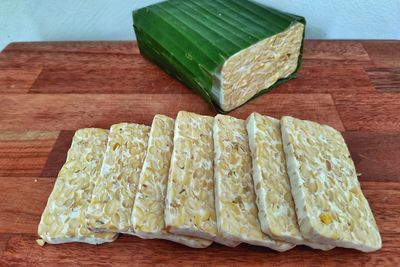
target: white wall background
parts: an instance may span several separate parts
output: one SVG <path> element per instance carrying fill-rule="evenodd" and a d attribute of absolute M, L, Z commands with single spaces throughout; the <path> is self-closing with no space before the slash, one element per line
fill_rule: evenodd
<path fill-rule="evenodd" d="M 0 0 L 0 50 L 4 48 L 9 42 L 24 41 L 84 40 L 129 40 L 134 39 L 131 10 L 157 2 L 157 0 L 14 0 Z M 305 16 L 308 23 L 305 37 L 313 39 L 400 39 L 400 0 L 331 0 L 327 1 L 321 0 L 258 0 L 258 1 L 283 10 Z"/>

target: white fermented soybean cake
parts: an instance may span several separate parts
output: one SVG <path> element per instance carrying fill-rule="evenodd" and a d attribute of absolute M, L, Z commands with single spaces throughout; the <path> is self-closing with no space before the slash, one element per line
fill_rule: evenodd
<path fill-rule="evenodd" d="M 354 164 L 341 133 L 328 126 L 309 121 L 301 120 L 290 117 L 283 117 L 281 121 L 281 129 L 292 193 L 295 203 L 297 214 L 302 235 L 310 241 L 342 247 L 357 249 L 366 252 L 378 250 L 382 245 L 380 235 L 373 215 L 368 203 L 361 190 Z"/>
<path fill-rule="evenodd" d="M 126 233 L 132 233 L 131 215 L 140 174 L 147 147 L 148 137 L 150 127 L 138 124 L 120 123 L 111 126 L 107 146 L 105 157 L 102 165 L 99 179 L 94 189 L 92 199 L 88 210 L 87 221 L 89 228 L 95 231 L 100 231 Z"/>
<path fill-rule="evenodd" d="M 328 250 L 334 247 L 325 245 L 309 242 L 303 238 L 298 225 L 294 202 L 292 197 L 289 178 L 286 169 L 286 162 L 282 142 L 280 126 L 280 120 L 270 117 L 261 115 L 257 113 L 253 113 L 247 118 L 246 125 L 249 141 L 250 149 L 252 153 L 252 170 L 254 186 L 257 197 L 256 199 L 259 212 L 258 215 L 262 231 L 273 238 L 289 242 L 298 245 L 306 245 L 316 249 Z"/>
<path fill-rule="evenodd" d="M 174 138 L 174 145 L 168 181 L 165 212 L 165 221 L 167 229 L 173 233 L 198 237 L 218 242 L 230 246 L 234 246 L 238 243 L 220 238 L 217 231 L 215 214 L 213 164 L 213 136 L 212 129 L 214 120 L 212 117 L 200 115 L 193 113 L 182 111 L 178 113 L 175 123 Z"/>
<path fill-rule="evenodd" d="M 106 147 L 108 132 L 107 130 L 92 128 L 88 128 L 79 130 L 75 133 L 66 161 L 59 173 L 53 189 L 41 218 L 38 229 L 38 234 L 45 242 L 55 244 L 71 242 L 81 242 L 93 244 L 98 244 L 106 242 L 112 242 L 118 236 L 113 233 L 95 233 L 89 230 L 85 221 L 87 208 L 89 205 L 93 189 L 99 174 Z M 39 240 L 37 244 L 43 244 L 43 241 Z"/>
<path fill-rule="evenodd" d="M 221 107 L 225 111 L 231 110 L 243 104 L 263 89 L 268 88 L 281 78 L 285 78 L 291 74 L 296 70 L 299 58 L 304 30 L 304 25 L 300 23 L 295 23 L 285 31 L 265 39 L 231 56 L 223 65 L 221 71 L 221 81 L 213 85 L 212 92 L 217 98 Z"/>
<path fill-rule="evenodd" d="M 168 175 L 173 147 L 174 123 L 173 119 L 163 115 L 155 115 L 152 124 L 149 139 L 147 151 L 140 176 L 137 193 L 135 199 L 132 214 L 132 223 L 135 234 L 143 238 L 155 238 L 164 239 L 180 243 L 195 248 L 203 248 L 209 246 L 212 242 L 208 240 L 168 233 L 165 228 L 164 215 L 165 201 L 165 197 L 167 189 Z"/>
<path fill-rule="evenodd" d="M 225 238 L 234 241 L 243 242 L 260 246 L 264 246 L 279 251 L 285 251 L 291 249 L 295 245 L 282 241 L 277 241 L 272 239 L 262 232 L 258 219 L 258 210 L 256 204 L 256 198 L 254 190 L 251 172 L 252 164 L 245 121 L 228 116 L 220 115 L 216 115 L 214 122 L 214 143 L 215 153 L 214 164 L 215 186 L 215 201 L 218 230 Z"/>

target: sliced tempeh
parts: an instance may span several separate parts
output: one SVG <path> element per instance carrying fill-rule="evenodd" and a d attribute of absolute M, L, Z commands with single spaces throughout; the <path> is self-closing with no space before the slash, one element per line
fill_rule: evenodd
<path fill-rule="evenodd" d="M 316 249 L 328 250 L 333 248 L 332 246 L 324 245 L 306 241 L 301 234 L 297 221 L 294 202 L 292 198 L 289 178 L 287 174 L 285 157 L 282 142 L 280 126 L 280 120 L 270 117 L 261 115 L 257 113 L 253 113 L 247 118 L 246 125 L 250 148 L 252 155 L 253 179 L 255 190 L 257 197 L 258 215 L 262 231 L 273 238 L 299 245 L 306 245 Z"/>
<path fill-rule="evenodd" d="M 138 124 L 119 123 L 111 126 L 108 140 L 106 154 L 101 169 L 100 178 L 94 189 L 92 199 L 88 210 L 87 221 L 89 228 L 95 231 L 100 231 L 126 233 L 132 233 L 131 215 L 140 174 L 147 147 L 148 137 L 150 127 Z"/>
<path fill-rule="evenodd" d="M 292 194 L 294 199 L 301 232 L 306 239 L 315 242 L 342 247 L 357 249 L 366 252 L 378 250 L 382 246 L 380 234 L 368 203 L 361 190 L 354 164 L 341 133 L 330 127 L 313 122 L 301 120 L 290 117 L 283 117 L 281 121 L 281 128 L 288 172 L 290 178 Z"/>
<path fill-rule="evenodd" d="M 87 208 L 89 205 L 93 189 L 98 177 L 106 148 L 108 132 L 107 130 L 92 128 L 78 130 L 75 134 L 65 162 L 58 175 L 57 179 L 42 216 L 38 229 L 38 234 L 45 242 L 54 244 L 72 242 L 81 242 L 93 244 L 98 244 L 106 242 L 112 242 L 118 236 L 113 233 L 94 233 L 88 229 L 85 220 Z M 38 243 L 42 244 L 44 242 L 40 241 Z"/>
<path fill-rule="evenodd" d="M 174 145 L 169 175 L 166 199 L 165 220 L 166 226 L 169 231 L 173 233 L 198 237 L 218 242 L 230 246 L 234 246 L 238 244 L 229 240 L 225 240 L 219 236 L 217 232 L 214 203 L 213 155 L 213 118 L 192 113 L 181 111 L 178 114 L 175 124 Z"/>
<path fill-rule="evenodd" d="M 245 121 L 228 116 L 222 115 L 216 115 L 214 122 L 214 141 L 215 155 L 214 164 L 215 186 L 215 201 L 218 230 L 225 238 L 240 242 L 243 242 L 255 245 L 268 247 L 278 251 L 285 251 L 291 249 L 294 245 L 286 242 L 274 240 L 262 232 L 258 219 L 258 210 L 256 204 L 256 199 L 251 172 L 252 165 L 250 148 L 249 147 Z"/>
<path fill-rule="evenodd" d="M 155 238 L 164 239 L 180 243 L 195 248 L 204 248 L 209 246 L 212 242 L 208 240 L 192 237 L 173 234 L 166 231 L 164 219 L 165 197 L 167 189 L 168 175 L 173 147 L 174 123 L 173 119 L 163 115 L 156 115 L 153 120 L 150 133 L 146 157 L 144 161 L 137 192 L 132 213 L 132 223 L 135 234 L 143 238 Z"/>

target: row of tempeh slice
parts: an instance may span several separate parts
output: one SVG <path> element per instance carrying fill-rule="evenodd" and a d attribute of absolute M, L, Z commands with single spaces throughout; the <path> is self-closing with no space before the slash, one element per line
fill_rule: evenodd
<path fill-rule="evenodd" d="M 42 239 L 47 243 L 84 242 L 96 244 L 113 241 L 119 233 L 133 234 L 143 238 L 159 238 L 173 241 L 197 248 L 208 247 L 213 241 L 232 247 L 244 243 L 267 247 L 279 251 L 286 251 L 299 244 L 306 245 L 316 249 L 328 250 L 336 246 L 373 252 L 381 247 L 381 238 L 369 205 L 361 191 L 354 165 L 346 145 L 340 133 L 328 126 L 284 116 L 279 120 L 253 112 L 246 121 L 223 115 L 212 117 L 181 111 L 175 120 L 163 115 L 155 115 L 151 127 L 130 123 L 114 124 L 109 131 L 93 128 L 78 130 L 75 135 L 65 163 L 61 170 L 42 216 L 38 231 Z"/>

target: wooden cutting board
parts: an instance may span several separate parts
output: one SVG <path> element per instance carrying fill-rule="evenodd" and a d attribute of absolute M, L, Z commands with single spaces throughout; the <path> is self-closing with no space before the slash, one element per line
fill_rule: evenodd
<path fill-rule="evenodd" d="M 363 191 L 370 203 L 383 238 L 383 248 L 379 251 L 367 254 L 353 250 L 338 248 L 327 252 L 317 251 L 301 246 L 285 253 L 278 253 L 268 249 L 243 244 L 234 249 L 215 244 L 205 250 L 192 249 L 171 242 L 159 240 L 143 240 L 136 237 L 123 235 L 114 243 L 97 246 L 82 244 L 48 245 L 41 247 L 35 243 L 37 226 L 58 172 L 64 161 L 75 129 L 86 127 L 108 127 L 112 124 L 125 121 L 150 124 L 154 115 L 160 113 L 174 117 L 180 109 L 214 116 L 213 110 L 199 97 L 155 66 L 141 57 L 135 42 L 12 43 L 0 55 L 0 265 L 40 266 L 105 265 L 197 265 L 291 265 L 342 266 L 359 265 L 400 266 L 400 41 L 306 41 L 304 61 L 298 78 L 291 81 L 231 113 L 235 117 L 245 118 L 253 111 L 274 116 L 290 115 L 328 124 L 343 132 L 356 165 Z"/>

